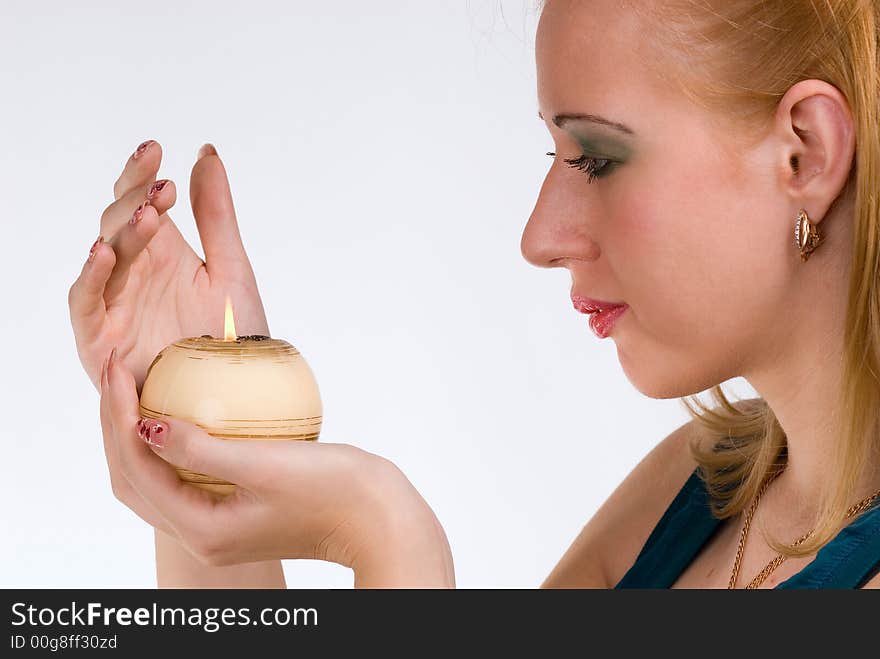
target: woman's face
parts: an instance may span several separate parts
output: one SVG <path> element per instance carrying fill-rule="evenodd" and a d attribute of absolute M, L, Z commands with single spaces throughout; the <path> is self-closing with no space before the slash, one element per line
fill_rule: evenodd
<path fill-rule="evenodd" d="M 610 332 L 626 375 L 638 390 L 653 398 L 679 397 L 701 391 L 762 364 L 796 327 L 785 308 L 799 261 L 793 235 L 796 210 L 792 200 L 779 192 L 786 164 L 782 146 L 769 135 L 748 149 L 734 150 L 733 161 L 721 144 L 730 138 L 711 126 L 708 114 L 653 76 L 638 57 L 650 57 L 652 27 L 639 24 L 635 16 L 612 0 L 547 0 L 538 28 L 536 49 L 539 110 L 553 140 L 556 153 L 522 237 L 522 254 L 532 265 L 568 268 L 572 278 L 571 294 L 630 305 Z M 588 174 L 563 161 L 584 156 L 611 161 L 588 183 Z M 597 115 L 628 128 L 630 132 L 585 119 L 555 120 L 558 115 Z"/>

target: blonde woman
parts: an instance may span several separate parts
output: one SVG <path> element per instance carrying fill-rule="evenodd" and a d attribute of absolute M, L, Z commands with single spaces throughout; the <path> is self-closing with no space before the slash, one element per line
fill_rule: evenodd
<path fill-rule="evenodd" d="M 621 366 L 638 391 L 655 398 L 682 397 L 694 419 L 658 443 L 594 515 L 545 581 L 543 587 L 868 588 L 880 586 L 880 202 L 875 188 L 880 166 L 877 3 L 864 0 L 592 0 L 550 0 L 543 5 L 536 41 L 539 113 L 555 143 L 551 166 L 522 237 L 522 255 L 534 265 L 569 269 L 573 307 L 586 314 L 597 337 L 614 340 Z M 161 158 L 160 145 L 147 141 L 127 161 L 100 224 L 104 242 L 97 242 L 70 294 L 71 316 L 82 363 L 99 389 L 105 445 L 115 495 L 156 528 L 159 585 L 284 587 L 280 558 L 321 558 L 353 567 L 356 586 L 455 586 L 452 559 L 443 529 L 426 502 L 392 462 L 342 443 L 261 443 L 258 449 L 215 440 L 181 419 L 139 420 L 137 393 L 152 355 L 171 340 L 212 330 L 207 318 L 230 289 L 244 334 L 269 334 L 253 273 L 243 250 L 223 166 L 215 150 L 206 146 L 192 171 L 190 193 L 206 261 L 190 249 L 165 213 L 177 195 L 173 182 L 154 181 Z M 236 482 L 237 493 L 222 502 L 179 482 L 169 462 Z M 736 375 L 746 378 L 761 398 L 729 402 L 719 386 Z M 718 403 L 712 410 L 687 397 L 709 389 Z"/>

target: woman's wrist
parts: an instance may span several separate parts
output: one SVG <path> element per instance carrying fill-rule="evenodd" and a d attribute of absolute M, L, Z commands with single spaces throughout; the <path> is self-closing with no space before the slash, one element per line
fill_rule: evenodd
<path fill-rule="evenodd" d="M 174 538 L 159 529 L 154 529 L 155 539 L 156 574 L 158 588 L 239 588 L 282 589 L 286 588 L 285 578 L 280 560 L 254 562 L 217 567 L 205 565 L 192 555 Z"/>
<path fill-rule="evenodd" d="M 453 559 L 447 538 L 438 518 L 403 473 L 398 471 L 400 475 L 397 487 L 385 490 L 382 497 L 372 501 L 370 540 L 362 544 L 350 563 L 355 575 L 355 588 L 455 588 Z"/>

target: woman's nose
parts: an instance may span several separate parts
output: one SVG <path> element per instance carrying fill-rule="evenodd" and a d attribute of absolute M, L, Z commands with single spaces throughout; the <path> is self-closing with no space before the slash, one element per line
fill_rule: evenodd
<path fill-rule="evenodd" d="M 595 260 L 599 254 L 598 246 L 590 234 L 587 219 L 587 211 L 582 197 L 566 192 L 562 186 L 554 186 L 551 180 L 552 170 L 545 179 L 534 208 L 524 229 L 521 240 L 521 252 L 526 261 L 538 267 L 557 267 L 565 265 L 564 259 Z"/>

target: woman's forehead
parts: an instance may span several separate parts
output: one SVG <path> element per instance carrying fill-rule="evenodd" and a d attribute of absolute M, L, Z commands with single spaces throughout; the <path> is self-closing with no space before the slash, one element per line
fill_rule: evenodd
<path fill-rule="evenodd" d="M 655 43 L 650 40 L 657 27 L 646 26 L 641 13 L 627 7 L 627 3 L 620 0 L 550 0 L 541 15 L 536 38 L 536 58 L 538 109 L 548 120 L 559 114 L 595 114 L 631 128 L 635 136 L 644 147 L 646 141 L 663 142 L 663 134 L 713 130 L 706 112 L 697 106 L 666 78 L 658 75 L 658 67 L 663 65 Z M 595 125 L 596 131 L 621 136 Z"/>
<path fill-rule="evenodd" d="M 570 98 L 582 99 L 585 95 L 600 101 L 602 97 L 624 99 L 628 96 L 645 96 L 644 88 L 651 85 L 651 75 L 643 60 L 645 49 L 638 39 L 643 38 L 637 17 L 633 13 L 618 9 L 619 3 L 606 0 L 590 1 L 554 0 L 549 2 L 541 16 L 536 41 L 536 60 L 541 108 L 544 100 L 553 105 L 564 104 Z M 568 112 L 570 108 L 560 110 Z"/>

